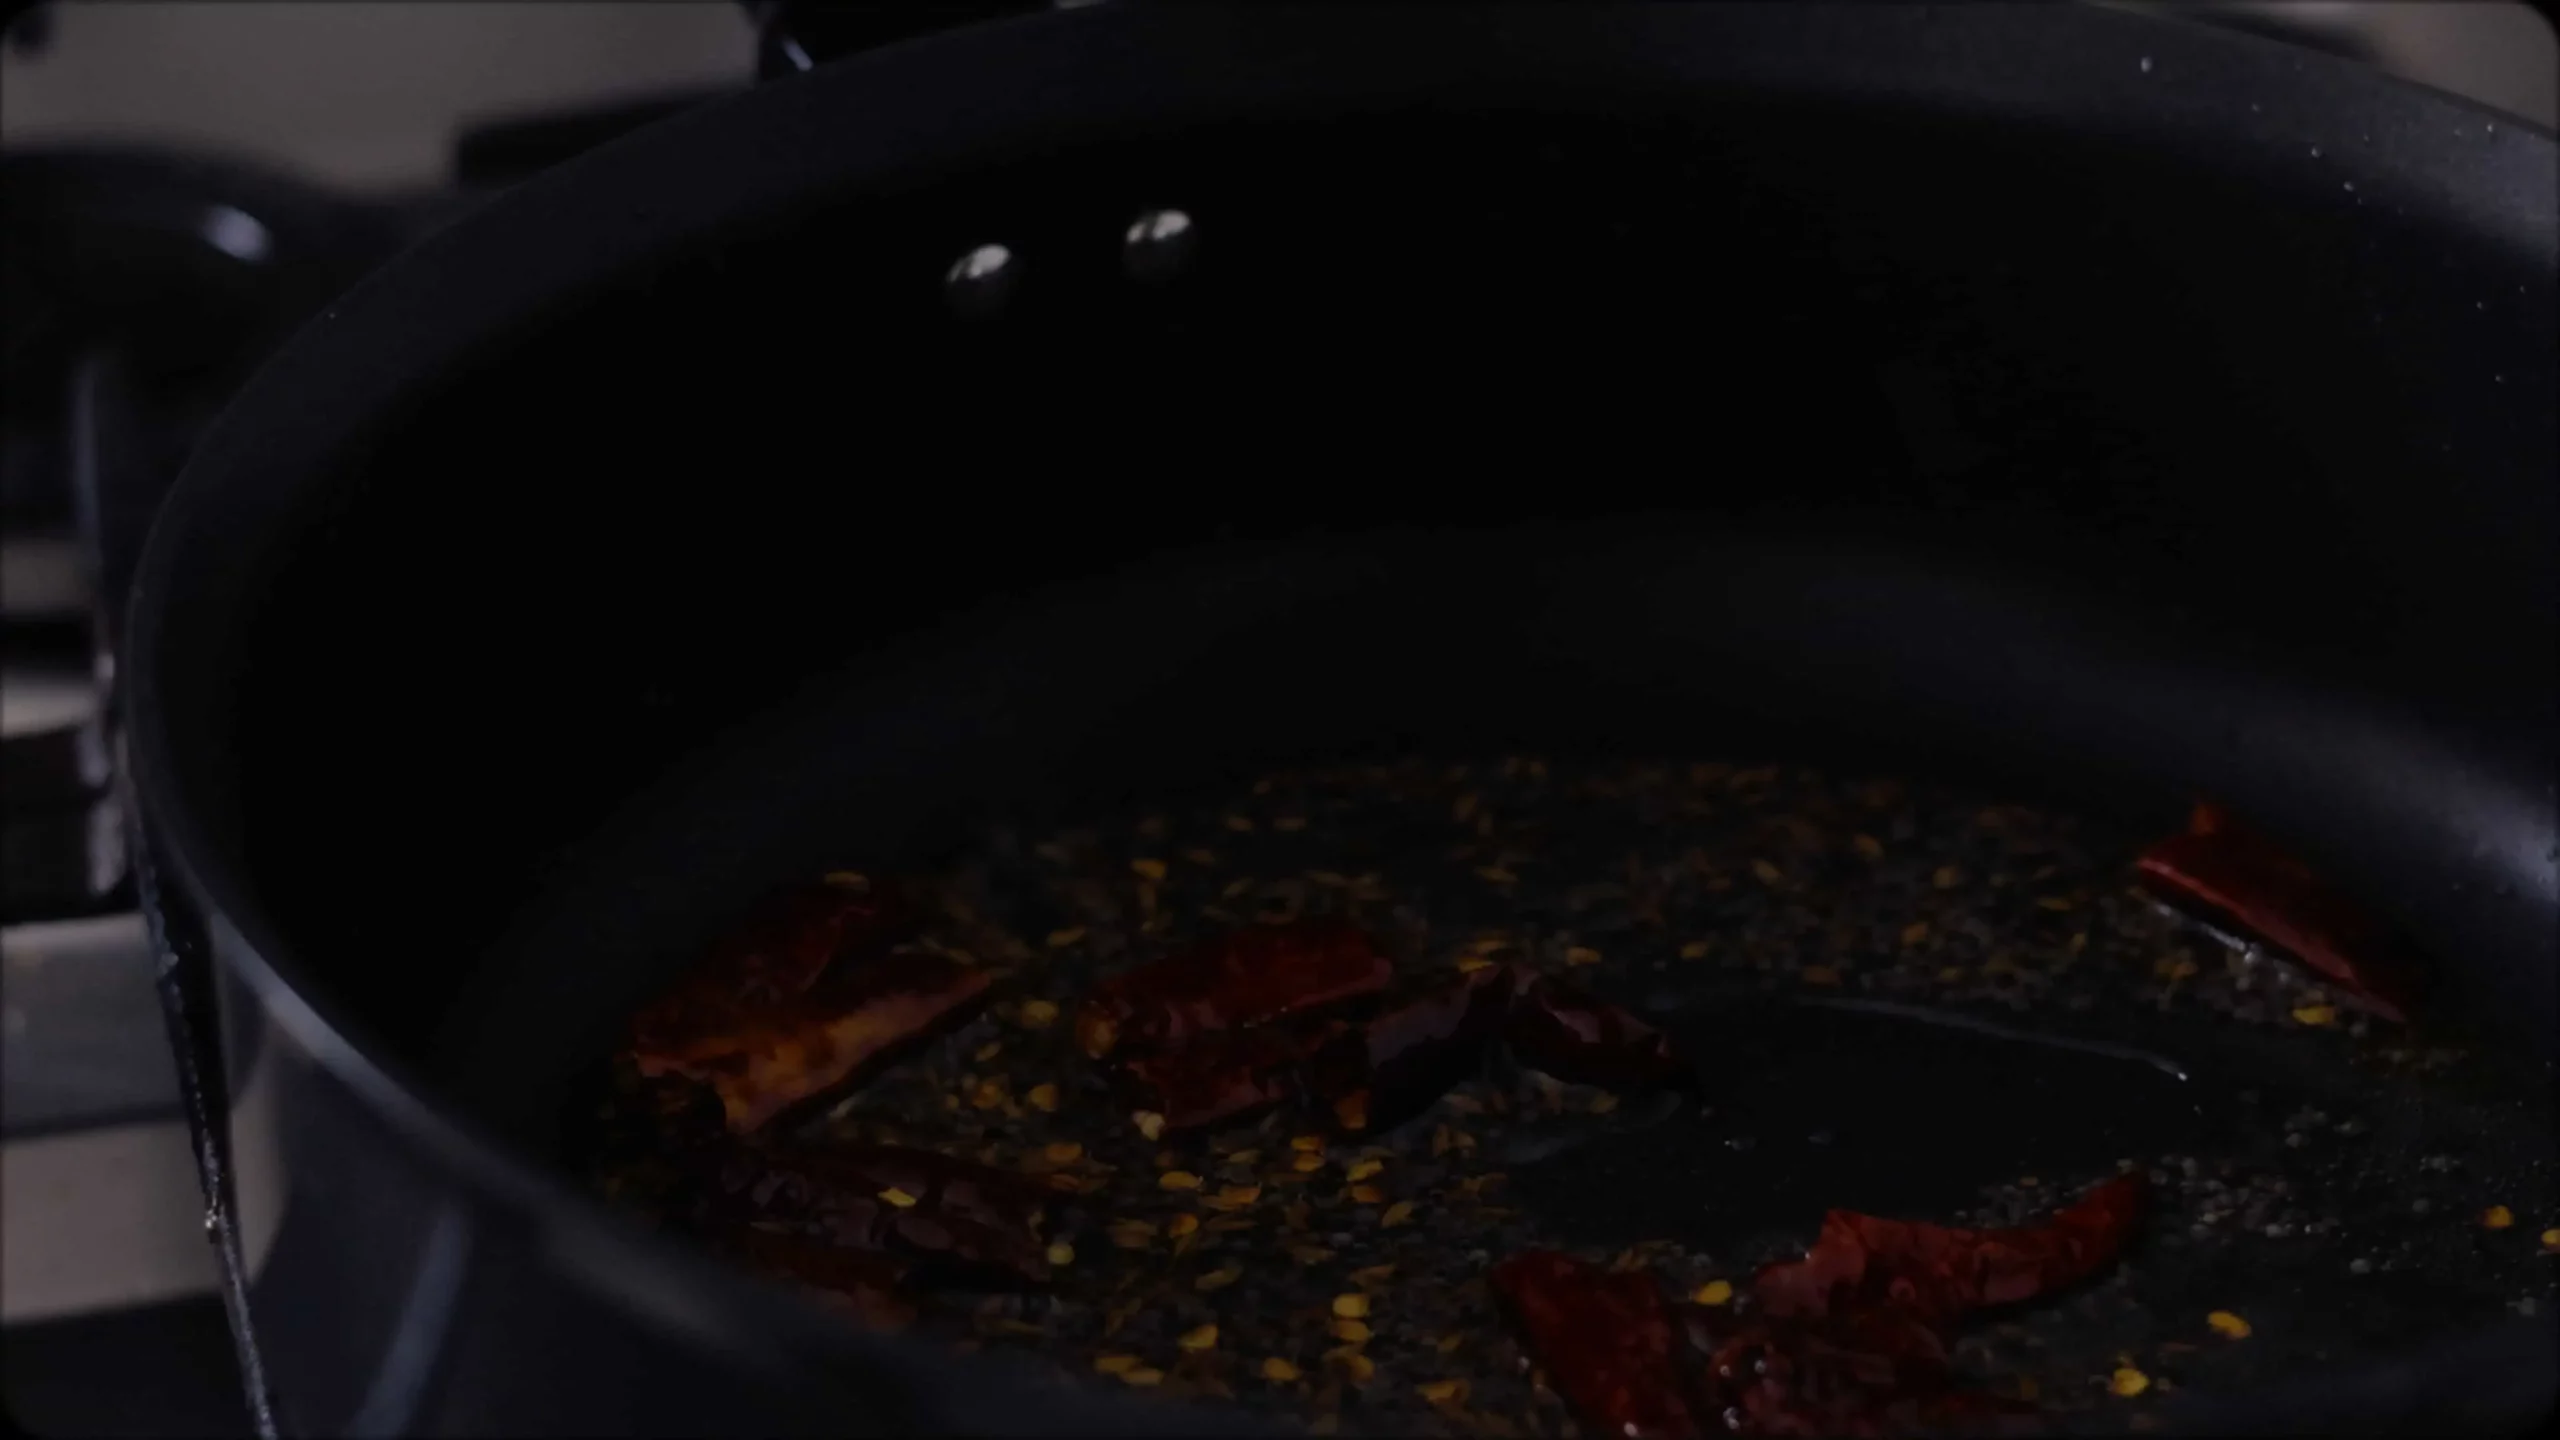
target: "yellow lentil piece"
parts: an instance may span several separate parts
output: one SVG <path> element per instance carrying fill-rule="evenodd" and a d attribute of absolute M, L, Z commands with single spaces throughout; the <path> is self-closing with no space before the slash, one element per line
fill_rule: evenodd
<path fill-rule="evenodd" d="M 1349 1187 L 1348 1193 L 1351 1199 L 1360 1204 L 1373 1205 L 1384 1203 L 1385 1197 L 1384 1192 L 1374 1185 L 1361 1184 Z"/>
<path fill-rule="evenodd" d="M 1045 1082 L 1034 1087 L 1025 1095 L 1025 1101 L 1034 1109 L 1051 1114 L 1057 1110 L 1060 1098 L 1056 1084 Z"/>
<path fill-rule="evenodd" d="M 917 1197 L 899 1188 L 891 1187 L 878 1192 L 878 1198 L 896 1208 L 911 1208 L 919 1202 Z"/>
<path fill-rule="evenodd" d="M 1685 943 L 1678 950 L 1679 957 L 1685 960 L 1694 960 L 1703 958 L 1709 953 L 1710 943 L 1702 939 Z"/>
<path fill-rule="evenodd" d="M 2127 1398 L 2139 1396 L 2151 1387 L 2150 1378 L 2138 1369 L 2131 1366 L 2123 1366 L 2116 1369 L 2110 1377 L 2109 1388 L 2114 1395 Z"/>
<path fill-rule="evenodd" d="M 1565 958 L 1567 964 L 1573 966 L 1588 966 L 1600 963 L 1603 957 L 1598 950 L 1583 946 L 1568 947 Z"/>
<path fill-rule="evenodd" d="M 1399 1201 L 1389 1206 L 1382 1214 L 1380 1222 L 1382 1228 L 1393 1228 L 1408 1222 L 1414 1211 L 1414 1204 L 1410 1201 Z"/>
<path fill-rule="evenodd" d="M 1083 1149 L 1079 1142 L 1053 1142 L 1044 1148 L 1043 1157 L 1052 1163 L 1061 1164 L 1070 1163 L 1082 1157 Z"/>
<path fill-rule="evenodd" d="M 1056 1242 L 1046 1247 L 1045 1258 L 1049 1264 L 1056 1267 L 1066 1267 L 1074 1262 L 1076 1253 L 1072 1245 L 1065 1242 Z"/>
<path fill-rule="evenodd" d="M 1734 1293 L 1734 1288 L 1728 1280 L 1718 1279 L 1702 1284 L 1694 1293 L 1692 1299 L 1699 1304 L 1709 1306 L 1720 1306 L 1730 1302 Z"/>
<path fill-rule="evenodd" d="M 1052 948 L 1063 948 L 1071 946 L 1082 940 L 1086 933 L 1085 927 L 1073 926 L 1052 931 L 1047 937 L 1047 944 Z"/>
<path fill-rule="evenodd" d="M 1364 1321 L 1350 1319 L 1337 1319 L 1330 1324 L 1330 1331 L 1337 1339 L 1350 1344 L 1364 1344 L 1372 1338 L 1372 1331 Z"/>
<path fill-rule="evenodd" d="M 1160 1188 L 1171 1191 L 1185 1191 L 1196 1190 L 1202 1182 L 1199 1176 L 1191 1172 L 1180 1170 L 1171 1170 L 1163 1173 L 1159 1180 Z"/>
<path fill-rule="evenodd" d="M 1132 1113 L 1132 1121 L 1143 1137 L 1151 1141 L 1161 1138 L 1165 1123 L 1165 1117 L 1159 1113 L 1145 1110 L 1139 1110 Z"/>
<path fill-rule="evenodd" d="M 1053 1024 L 1059 1016 L 1058 1006 L 1053 1002 L 1043 999 L 1033 999 L 1023 1003 L 1017 1013 L 1017 1020 L 1028 1029 L 1044 1029 Z"/>
<path fill-rule="evenodd" d="M 2252 1332 L 2252 1327 L 2245 1319 L 2233 1312 L 2218 1309 L 2207 1316 L 2207 1323 L 2215 1332 L 2227 1338 L 2235 1340 L 2248 1338 Z"/>
<path fill-rule="evenodd" d="M 2333 1024 L 2337 1016 L 2336 1007 L 2326 1004 L 2313 1004 L 2296 1007 L 2292 1012 L 2293 1019 L 2298 1023 L 2306 1026 L 2319 1027 Z"/>
<path fill-rule="evenodd" d="M 1364 1319 L 1370 1312 L 1370 1301 L 1365 1294 L 1355 1292 L 1337 1295 L 1331 1303 L 1331 1310 L 1336 1317 L 1346 1319 Z"/>
<path fill-rule="evenodd" d="M 1345 1174 L 1348 1181 L 1356 1182 L 1368 1179 L 1380 1173 L 1384 1167 L 1384 1161 L 1373 1157 L 1361 1159 L 1353 1164 Z"/>
<path fill-rule="evenodd" d="M 2483 1212 L 2482 1223 L 2485 1227 L 2494 1230 L 2502 1230 L 2511 1227 L 2514 1222 L 2512 1211 L 2505 1205 L 2493 1205 Z"/>
<path fill-rule="evenodd" d="M 1300 1378 L 1300 1371 L 1291 1361 L 1278 1357 L 1270 1357 L 1263 1361 L 1260 1372 L 1264 1379 L 1277 1383 L 1291 1382 Z"/>
<path fill-rule="evenodd" d="M 1179 1348 L 1189 1352 L 1200 1352 L 1215 1348 L 1219 1332 L 1216 1323 L 1208 1323 L 1182 1334 L 1176 1342 Z"/>

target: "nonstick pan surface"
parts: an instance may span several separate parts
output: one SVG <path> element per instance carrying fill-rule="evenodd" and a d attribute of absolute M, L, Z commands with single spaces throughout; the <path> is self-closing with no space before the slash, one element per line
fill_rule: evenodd
<path fill-rule="evenodd" d="M 2014 701 L 1968 725 L 1926 719 L 1922 696 L 1959 697 L 1973 677 L 1923 656 L 1863 665 L 1832 694 L 1800 682 L 1802 599 L 1847 584 L 1909 616 L 1917 607 L 2051 680 L 2113 673 L 2122 724 L 2170 724 L 2142 701 L 2198 679 L 2155 654 L 2140 672 L 2090 611 L 2036 643 L 2018 621 L 2068 601 L 1992 606 L 1953 576 L 1864 547 L 1665 533 L 1661 525 L 1451 541 L 1409 535 L 1145 564 L 933 639 L 929 658 L 863 675 L 740 738 L 631 811 L 516 938 L 447 1053 L 473 1108 L 569 1163 L 613 1178 L 647 1162 L 647 1139 L 594 1148 L 599 1063 L 638 1004 L 774 882 L 850 866 L 884 876 L 963 866 L 982 914 L 1025 940 L 993 1013 L 879 1078 L 810 1134 L 925 1144 L 1026 1167 L 1062 1140 L 1111 1171 L 1065 1236 L 1083 1259 L 1042 1298 L 951 1298 L 923 1333 L 1035 1354 L 1079 1376 L 1098 1363 L 1301 1420 L 1372 1429 L 1558 1428 L 1554 1395 L 1531 1390 L 1481 1284 L 1486 1263 L 1535 1243 L 1643 1258 L 1684 1291 L 1800 1248 L 1826 1206 L 2016 1224 L 2124 1165 L 2148 1171 L 2162 1199 L 2127 1273 L 2089 1295 L 2002 1327 L 1969 1357 L 1979 1379 L 2045 1400 L 2054 1423 L 2110 1429 L 2164 1418 L 2105 1389 L 2121 1360 L 2180 1375 L 2201 1401 L 2393 1357 L 2425 1337 L 2516 1325 L 2553 1300 L 2530 1235 L 2482 1233 L 2488 1204 L 2539 1216 L 2554 1203 L 2550 1116 L 2529 1064 L 2441 1023 L 2342 1034 L 2287 1018 L 2315 1003 L 2264 972 L 2234 991 L 2220 946 L 2145 911 L 2124 884 L 2131 854 L 2178 823 L 2183 788 L 2114 756 L 2046 769 L 2105 736 L 2063 734 L 2072 712 Z M 1417 970 L 1487 923 L 1525 925 L 1548 965 L 1587 939 L 1590 983 L 1663 1023 L 1707 1072 L 1699 1107 L 1592 1121 L 1579 1091 L 1474 1122 L 1439 1113 L 1332 1160 L 1379 1159 L 1420 1208 L 1381 1228 L 1394 1197 L 1292 1173 L 1290 1117 L 1159 1144 L 1134 1132 L 1089 1064 L 996 1018 L 1031 996 L 1071 1010 L 1090 981 L 1201 930 L 1232 874 L 1200 875 L 1164 930 L 1137 939 L 1129 895 L 1084 914 L 1069 893 L 1185 850 L 1213 854 L 1387 928 Z M 1525 820 L 1551 852 L 1493 897 L 1428 820 L 1464 793 Z M 1673 934 L 1650 936 L 1586 892 L 1640 857 L 1687 853 Z M 1562 617 L 1685 582 L 1706 590 L 1612 665 Z M 1362 1383 L 1328 1379 L 1302 1318 L 1356 1283 L 1379 1296 Z M 1162 1233 L 1193 1197 L 1155 1188 L 1163 1171 L 1271 1190 L 1196 1245 Z M 1479 572 L 1510 573 L 1534 600 L 1462 617 L 1428 598 Z M 1975 787 L 1850 785 L 1800 765 L 1928 765 Z M 1637 764 L 1680 739 L 1778 761 L 1758 770 Z M 1207 1323 L 1241 1356 L 1222 1370 L 1181 1369 L 1175 1340 Z M 1013 1098 L 1044 1082 L 1069 1098 L 1051 1121 L 988 1097 L 989 1082 Z M 2111 809 L 2088 823 L 1990 802 L 2018 794 Z M 1365 908 L 1306 875 L 1387 874 Z M 2246 1348 L 2220 1341 L 2202 1318 L 2216 1310 L 2256 1317 Z M 1953 951 L 1886 938 L 1926 909 Z M 1544 741 L 1535 782 L 1487 749 Z M 1847 861 L 1860 830 L 1893 837 L 1887 865 Z M 1134 657 L 1076 641 L 1137 628 L 1152 642 Z M 1253 1365 L 1277 1356 L 1314 1379 L 1264 1385 Z M 1072 820 L 1070 878 L 1038 841 Z M 1665 822 L 1664 804 L 1699 795 L 1714 818 Z M 1474 1399 L 1451 1409 L 1420 1397 L 1456 1376 Z M 1454 1157 L 1434 1134 L 1453 1118 L 1477 1143 Z M 1916 711 L 1919 735 L 1872 722 Z M 1693 935 L 1715 959 L 1674 960 Z M 1644 653 L 1645 708 L 1628 690 Z M 1488 1171 L 1506 1194 L 1474 1203 Z"/>

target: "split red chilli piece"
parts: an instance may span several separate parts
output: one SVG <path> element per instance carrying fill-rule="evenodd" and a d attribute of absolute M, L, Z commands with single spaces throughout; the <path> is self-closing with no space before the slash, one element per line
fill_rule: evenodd
<path fill-rule="evenodd" d="M 1955 1386 L 1945 1337 L 1918 1317 L 1892 1306 L 1811 1320 L 1743 1318 L 1724 1310 L 1686 1304 L 1680 1308 L 1697 1379 L 1697 1407 L 1732 1433 L 1765 1435 L 1898 1435 L 1950 1430 L 1996 1431 L 2034 1414 L 2032 1406 Z"/>
<path fill-rule="evenodd" d="M 1280 925 L 1256 925 L 1213 938 L 1165 960 L 1128 972 L 1098 987 L 1079 1013 L 1076 1035 L 1087 1054 L 1099 1060 L 1123 1044 L 1148 1052 L 1170 1049 L 1219 1032 L 1245 1030 L 1379 993 L 1390 981 L 1391 963 L 1359 928 L 1338 920 L 1309 920 Z"/>
<path fill-rule="evenodd" d="M 1418 1112 L 1479 1070 L 1494 1045 L 1507 1045 L 1516 1059 L 1566 1082 L 1645 1091 L 1678 1084 L 1688 1077 L 1665 1036 L 1621 1008 L 1522 966 L 1490 966 L 1428 982 L 1366 1022 L 1340 1027 L 1310 1064 L 1305 1089 L 1330 1110 L 1338 1127 L 1351 1131 L 1386 1129 Z"/>
<path fill-rule="evenodd" d="M 1689 1070 L 1676 1058 L 1668 1038 L 1630 1013 L 1566 983 L 1523 972 L 1503 1034 L 1517 1059 L 1567 1082 L 1621 1089 L 1650 1089 L 1679 1085 L 1691 1076 Z"/>
<path fill-rule="evenodd" d="M 912 1272 L 954 1273 L 977 1279 L 1039 1283 L 1050 1277 L 1041 1231 L 1057 1192 L 1042 1180 L 927 1151 L 894 1146 L 854 1145 L 767 1151 L 742 1146 L 732 1154 L 718 1185 L 723 1221 L 728 1225 L 778 1230 L 845 1256 L 869 1255 L 875 1262 L 841 1261 L 846 1266 L 897 1267 L 898 1279 Z"/>
<path fill-rule="evenodd" d="M 1803 1260 L 1766 1266 L 1755 1278 L 1752 1291 L 1766 1313 L 1783 1317 L 1817 1317 L 1886 1305 L 1898 1306 L 1942 1327 L 1979 1308 L 2023 1302 L 2085 1280 L 2114 1262 L 2143 1213 L 2144 1189 L 2139 1175 L 2126 1175 L 2102 1184 L 2040 1225 L 1996 1230 L 1961 1229 L 1834 1210 L 1827 1214 L 1816 1242 Z"/>
<path fill-rule="evenodd" d="M 1211 1038 L 1174 1051 L 1128 1057 L 1119 1067 L 1119 1075 L 1139 1107 L 1161 1114 L 1169 1128 L 1180 1131 L 1216 1124 L 1278 1104 L 1299 1092 L 1299 1069 L 1312 1040 L 1292 1027 L 1268 1026 L 1231 1036 Z"/>
<path fill-rule="evenodd" d="M 1667 1311 L 1645 1273 L 1605 1275 L 1568 1258 L 1534 1250 L 1508 1260 L 1493 1273 L 1529 1348 L 1587 1425 L 1604 1434 L 1694 1434 L 1701 1415 L 1725 1432 L 1770 1435 L 1878 1435 L 2015 1429 L 2034 1420 L 2032 1406 L 1957 1386 L 1949 1359 L 1951 1330 L 1971 1310 L 2035 1299 L 2096 1273 L 2116 1259 L 2143 1209 L 2141 1182 L 2131 1175 L 2101 1185 L 2039 1226 L 1971 1231 L 1833 1210 L 1805 1260 L 1766 1267 L 1754 1281 L 1751 1313 L 1686 1304 Z"/>
<path fill-rule="evenodd" d="M 1229 1121 L 1273 1104 L 1299 1099 L 1323 1111 L 1337 1128 L 1354 1133 L 1391 1129 L 1479 1071 L 1493 1046 L 1507 1043 L 1521 1060 L 1570 1082 L 1644 1089 L 1676 1083 L 1685 1077 L 1664 1036 L 1622 1009 L 1523 967 L 1488 966 L 1397 986 L 1372 1016 L 1354 1021 L 1303 1013 L 1292 1022 L 1203 1037 L 1181 1048 L 1129 1057 L 1118 1066 L 1136 1104 L 1163 1116 L 1169 1128 L 1181 1130 Z"/>
<path fill-rule="evenodd" d="M 2239 825 L 2217 807 L 2203 802 L 2194 808 L 2187 833 L 2154 844 L 2136 862 L 2143 885 L 2159 897 L 2245 939 L 2253 940 L 2328 979 L 2387 1019 L 2404 1020 L 2415 972 L 2401 941 L 2382 922 L 2327 885 L 2291 855 Z"/>
<path fill-rule="evenodd" d="M 1324 1110 L 1336 1126 L 1346 1130 L 1385 1129 L 1418 1112 L 1479 1071 L 1489 1047 L 1499 1039 L 1516 991 L 1517 979 L 1508 967 L 1488 967 L 1469 973 L 1451 974 L 1405 988 L 1371 1019 L 1331 1026 L 1301 1072 L 1300 1087 L 1306 1098 Z"/>
<path fill-rule="evenodd" d="M 1674 1355 L 1675 1327 L 1651 1276 L 1646 1272 L 1606 1273 L 1557 1252 L 1532 1249 L 1498 1264 L 1489 1277 L 1553 1385 L 1595 1433 L 1632 1440 L 1673 1440 L 1702 1434 L 1697 1418 L 1684 1396 L 1683 1376 Z"/>
<path fill-rule="evenodd" d="M 785 895 L 634 1019 L 631 1053 L 643 1076 L 677 1075 L 707 1085 L 719 1096 L 729 1131 L 750 1134 L 796 1104 L 835 1089 L 890 1054 L 963 1017 L 983 995 L 992 976 L 941 955 L 892 953 L 890 947 L 910 930 L 901 906 L 862 887 L 828 885 L 799 888 Z"/>

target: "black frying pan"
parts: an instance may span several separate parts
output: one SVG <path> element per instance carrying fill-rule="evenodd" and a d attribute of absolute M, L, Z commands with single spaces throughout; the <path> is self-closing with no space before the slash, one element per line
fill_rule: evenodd
<path fill-rule="evenodd" d="M 837 1335 L 795 1305 L 618 1226 L 548 1167 L 562 1099 L 635 1003 L 756 889 L 851 855 L 926 862 L 993 810 L 1061 815 L 1275 761 L 1429 746 L 1786 754 L 1939 773 L 2165 825 L 2194 791 L 2220 794 L 2390 913 L 2437 961 L 2434 1022 L 2548 1064 L 2559 908 L 2553 769 L 2553 141 L 2509 119 L 2260 42 L 2094 10 L 1786 8 L 1072 14 L 899 47 L 673 121 L 531 184 L 406 256 L 281 355 L 196 457 L 136 592 L 136 782 L 177 940 L 202 932 L 237 981 L 228 1014 L 282 1057 L 285 1163 L 240 1184 L 287 1196 L 253 1307 L 294 1423 L 484 1428 L 1107 1425 L 945 1359 Z M 2365 1418 L 2462 1420 L 2426 1380 Z M 1128 238 L 1133 219 L 1173 206 L 1193 224 L 1172 250 Z M 2548 1403 L 2548 1370 L 2521 1365 L 2496 1424 Z M 990 279 L 945 277 L 990 242 L 1011 261 Z"/>

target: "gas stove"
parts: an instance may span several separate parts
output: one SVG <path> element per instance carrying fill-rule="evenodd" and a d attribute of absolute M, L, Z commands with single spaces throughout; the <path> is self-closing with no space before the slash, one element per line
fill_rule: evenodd
<path fill-rule="evenodd" d="M 116 784 L 115 657 L 123 600 L 149 519 L 197 433 L 269 346 L 443 207 L 345 202 L 252 170 L 150 151 L 84 148 L 14 151 L 0 158 L 6 298 L 5 403 L 0 403 L 0 558 L 10 579 L 0 602 L 0 787 L 9 796 L 0 878 L 0 967 L 5 967 L 6 1083 L 0 1097 L 0 1143 L 5 1143 L 5 1389 L 12 1419 L 42 1433 L 247 1433 L 236 1364 L 201 1223 L 202 1202 L 155 982 L 157 966 L 134 893 Z"/>
<path fill-rule="evenodd" d="M 454 138 L 450 182 L 403 194 L 339 193 L 257 167 L 131 144 L 9 146 L 0 165 L 0 513 L 0 981 L 6 1084 L 0 1084 L 0 1324 L 7 1328 L 0 1382 L 10 1420 L 30 1434 L 253 1434 L 173 1052 L 160 963 L 138 906 L 117 781 L 116 654 L 125 597 L 150 519 L 192 445 L 239 384 L 287 334 L 386 257 L 516 180 L 612 136 L 708 97 L 684 93 L 468 128 Z"/>
<path fill-rule="evenodd" d="M 117 649 L 125 600 L 151 518 L 194 443 L 238 386 L 293 329 L 396 250 L 532 173 L 723 92 L 700 88 L 640 93 L 589 107 L 525 112 L 456 129 L 444 182 L 402 193 L 334 189 L 176 147 L 13 144 L 0 153 L 0 287 L 0 737 L 0 792 L 8 797 L 0 855 L 0 973 L 6 1065 L 0 1112 L 6 1194 L 0 1318 L 8 1337 L 0 1382 L 10 1419 L 33 1434 L 258 1434 L 223 1294 L 224 1268 L 183 1098 L 183 987 L 165 971 L 137 902 L 117 773 Z M 875 6 L 858 19 L 779 5 L 750 6 L 760 75 L 773 77 L 930 28 L 1044 6 Z M 52 38 L 46 10 L 11 3 L 1 14 L 15 49 L 40 49 Z M 255 1274 L 261 1249 L 251 1236 L 240 1259 Z"/>

